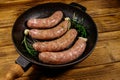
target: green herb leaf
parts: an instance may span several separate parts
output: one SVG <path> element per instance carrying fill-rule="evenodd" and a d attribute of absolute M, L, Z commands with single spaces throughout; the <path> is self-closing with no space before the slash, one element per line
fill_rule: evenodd
<path fill-rule="evenodd" d="M 83 24 L 84 20 L 84 18 L 80 19 L 82 20 L 80 21 L 79 22 L 74 12 L 73 17 L 73 19 L 71 19 L 72 27 L 73 28 L 75 28 L 78 32 L 80 35 L 79 36 L 86 38 L 87 36 L 87 32 Z"/>
<path fill-rule="evenodd" d="M 32 55 L 32 56 L 36 56 L 37 55 L 37 51 L 35 50 L 34 49 L 30 43 L 28 43 L 26 35 L 25 34 L 22 44 L 23 42 L 28 53 Z"/>

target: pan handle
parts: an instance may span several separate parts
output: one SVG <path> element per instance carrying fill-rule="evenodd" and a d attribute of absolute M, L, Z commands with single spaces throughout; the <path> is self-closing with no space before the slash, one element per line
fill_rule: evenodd
<path fill-rule="evenodd" d="M 73 2 L 71 3 L 70 4 L 70 5 L 78 8 L 84 12 L 87 10 L 86 7 L 85 7 L 80 4 Z"/>
<path fill-rule="evenodd" d="M 17 59 L 15 64 L 11 66 L 10 70 L 8 71 L 6 75 L 6 79 L 4 80 L 15 80 L 17 78 L 21 77 L 23 75 L 24 71 L 28 70 L 29 68 L 32 64 L 21 56 L 19 57 L 17 58 L 19 59 Z"/>
<path fill-rule="evenodd" d="M 19 56 L 16 61 L 16 63 L 20 65 L 23 69 L 25 71 L 27 71 L 32 64 L 30 63 L 32 62 L 30 62 L 21 56 Z"/>

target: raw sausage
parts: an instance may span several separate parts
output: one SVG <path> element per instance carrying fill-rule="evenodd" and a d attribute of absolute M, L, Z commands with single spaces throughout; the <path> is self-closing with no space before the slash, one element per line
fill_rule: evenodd
<path fill-rule="evenodd" d="M 68 20 L 66 20 L 62 22 L 57 26 L 51 29 L 47 29 L 43 30 L 33 29 L 29 30 L 29 34 L 32 38 L 44 40 L 49 40 L 57 38 L 63 35 L 68 29 L 71 25 L 70 21 Z"/>
<path fill-rule="evenodd" d="M 83 39 L 81 36 L 70 49 L 64 51 L 58 52 L 45 52 L 39 53 L 39 58 L 42 62 L 50 64 L 62 64 L 70 62 L 76 59 L 81 55 L 82 55 L 82 54 L 84 51 L 86 47 L 86 39 Z"/>
<path fill-rule="evenodd" d="M 57 26 L 51 29 L 42 30 L 34 29 L 29 30 L 29 35 L 33 38 L 43 40 L 49 40 L 57 38 L 63 35 L 68 29 L 71 25 L 70 21 L 68 20 L 66 20 L 62 22 Z"/>
<path fill-rule="evenodd" d="M 41 52 L 50 51 L 58 51 L 63 50 L 67 48 L 72 44 L 75 39 L 77 35 L 77 31 L 75 29 L 71 29 L 66 32 L 68 33 L 64 33 L 66 34 L 57 39 L 51 41 L 41 42 L 37 42 L 33 43 L 33 48 L 37 51 Z"/>
<path fill-rule="evenodd" d="M 54 26 L 60 22 L 63 16 L 63 15 L 62 11 L 57 11 L 54 13 L 49 17 L 47 18 L 43 18 L 39 19 L 41 18 L 37 19 L 32 19 L 28 20 L 27 25 L 28 27 L 33 28 L 50 28 Z"/>
<path fill-rule="evenodd" d="M 75 29 L 72 29 L 68 30 L 68 32 L 66 34 L 59 38 L 55 40 L 44 42 L 37 42 L 33 43 L 33 48 L 37 51 L 41 52 L 50 51 L 57 51 L 64 50 L 64 49 L 69 47 L 75 39 L 77 35 L 77 31 Z"/>

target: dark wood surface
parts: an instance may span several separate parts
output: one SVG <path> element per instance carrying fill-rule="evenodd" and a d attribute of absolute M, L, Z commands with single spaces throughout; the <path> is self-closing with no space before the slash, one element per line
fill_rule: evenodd
<path fill-rule="evenodd" d="M 19 78 L 16 80 L 120 80 L 120 1 L 118 0 L 0 0 L 0 80 L 5 80 L 5 77 L 6 73 L 14 63 L 18 56 L 19 56 L 13 44 L 11 37 L 11 31 L 14 23 L 18 16 L 28 9 L 38 4 L 40 4 L 48 2 L 63 2 L 68 4 L 72 2 L 77 2 L 75 3 L 81 4 L 87 8 L 87 10 L 86 12 L 92 17 L 96 24 L 98 29 L 98 41 L 96 46 L 94 50 L 90 56 L 82 62 L 69 69 L 61 71 L 53 71 L 41 70 L 41 68 L 34 66 L 34 65 Z"/>

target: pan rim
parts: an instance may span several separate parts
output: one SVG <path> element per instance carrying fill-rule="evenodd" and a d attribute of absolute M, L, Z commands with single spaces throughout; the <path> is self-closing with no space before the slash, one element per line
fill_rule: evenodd
<path fill-rule="evenodd" d="M 95 23 L 93 22 L 94 23 L 96 30 L 95 28 L 96 32 L 96 40 L 94 46 L 86 56 L 81 58 L 81 59 L 73 61 L 69 63 L 63 64 L 56 64 L 58 65 L 54 64 L 49 64 L 43 63 L 39 63 L 30 59 L 23 55 L 23 53 L 17 48 L 13 37 L 14 33 L 14 31 L 12 28 L 12 40 L 16 49 L 20 55 L 21 56 L 27 60 L 33 63 L 34 64 L 38 64 L 36 65 L 47 67 L 56 68 L 69 66 L 80 62 L 82 61 L 89 56 L 94 49 L 96 45 L 98 38 L 98 33 L 97 28 Z M 64 3 L 58 2 L 50 2 L 51 5 L 51 3 L 54 4 L 59 3 L 60 4 L 64 4 L 70 6 L 72 6 Z M 48 4 L 50 3 L 43 3 L 45 4 L 40 4 L 33 7 L 27 10 L 27 11 L 35 7 L 41 5 Z M 23 15 L 26 11 L 18 17 L 15 22 L 16 24 L 17 19 L 19 19 L 21 15 Z M 88 15 L 91 19 L 93 21 L 93 19 Z M 14 23 L 13 27 L 13 29 L 15 25 Z"/>

